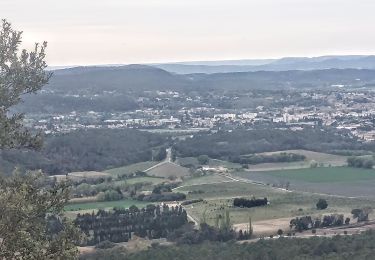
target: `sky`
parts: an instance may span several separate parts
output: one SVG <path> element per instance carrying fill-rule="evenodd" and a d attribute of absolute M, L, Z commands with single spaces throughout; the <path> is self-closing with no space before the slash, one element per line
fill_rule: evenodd
<path fill-rule="evenodd" d="M 23 31 L 23 47 L 30 48 L 36 42 L 48 41 L 47 60 L 50 65 L 80 65 L 146 63 L 183 61 L 273 58 L 288 57 L 357 54 L 375 54 L 374 12 L 375 0 L 0 0 L 0 18 L 10 21 L 15 29 Z"/>

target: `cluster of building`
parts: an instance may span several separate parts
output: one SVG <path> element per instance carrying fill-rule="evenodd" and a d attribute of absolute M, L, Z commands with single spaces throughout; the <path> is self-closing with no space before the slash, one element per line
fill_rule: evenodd
<path fill-rule="evenodd" d="M 192 97 L 176 92 L 156 92 L 157 97 L 153 99 L 137 97 L 143 108 L 131 111 L 111 112 L 100 112 L 94 111 L 78 112 L 74 111 L 64 114 L 27 114 L 26 123 L 31 127 L 43 131 L 48 134 L 53 133 L 63 133 L 85 128 L 106 128 L 121 129 L 125 128 L 182 130 L 187 129 L 219 129 L 223 127 L 233 128 L 267 123 L 293 127 L 301 127 L 308 125 L 332 126 L 338 129 L 348 129 L 354 135 L 366 141 L 375 141 L 375 93 L 366 91 L 338 92 L 331 91 L 314 93 L 306 91 L 307 92 L 286 93 L 281 95 L 263 94 L 259 99 L 264 101 L 265 105 L 223 108 L 216 105 L 203 97 Z M 246 95 L 238 96 L 227 96 L 223 94 L 212 98 L 236 103 L 238 99 L 246 99 Z M 169 103 L 175 100 L 179 107 L 175 109 L 165 105 L 158 109 L 154 108 L 160 106 L 159 102 L 165 102 L 166 98 Z M 149 105 L 151 101 L 152 106 L 146 108 L 144 103 L 146 99 Z"/>

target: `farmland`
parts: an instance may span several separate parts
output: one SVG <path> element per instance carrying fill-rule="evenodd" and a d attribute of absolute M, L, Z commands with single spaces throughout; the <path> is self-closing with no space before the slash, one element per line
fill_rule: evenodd
<path fill-rule="evenodd" d="M 133 205 L 137 206 L 138 207 L 144 206 L 151 203 L 147 203 L 133 200 L 125 199 L 126 200 L 113 201 L 97 202 L 77 203 L 72 204 L 68 204 L 65 208 L 66 211 L 79 211 L 83 210 L 100 209 L 110 209 L 116 207 L 120 207 L 127 208 Z"/>
<path fill-rule="evenodd" d="M 323 167 L 321 168 L 311 168 L 301 169 L 285 170 L 265 172 L 262 174 L 288 179 L 295 180 L 299 180 L 309 182 L 323 183 L 330 182 L 349 182 L 367 180 L 375 180 L 375 170 L 369 169 L 364 169 L 344 167 L 337 167 L 327 168 Z"/>
<path fill-rule="evenodd" d="M 159 162 L 147 161 L 146 162 L 142 162 L 133 164 L 127 166 L 110 169 L 105 171 L 105 172 L 110 174 L 114 176 L 118 175 L 125 174 L 125 175 L 133 173 L 137 171 L 144 171 L 153 166 L 157 164 Z"/>
<path fill-rule="evenodd" d="M 330 213 L 344 213 L 349 216 L 351 209 L 358 207 L 370 206 L 375 207 L 375 202 L 371 200 L 328 196 L 330 195 L 320 195 L 304 193 L 283 191 L 271 188 L 271 187 L 239 182 L 227 182 L 229 183 L 211 184 L 197 185 L 181 188 L 180 191 L 204 191 L 204 193 L 187 195 L 189 199 L 202 197 L 204 201 L 187 206 L 186 209 L 195 219 L 200 220 L 204 214 L 207 222 L 213 225 L 216 214 L 222 214 L 224 208 L 228 208 L 230 212 L 231 220 L 233 224 L 246 223 L 250 216 L 254 222 L 261 221 L 277 219 L 303 215 L 313 215 L 317 216 Z M 236 208 L 232 207 L 233 197 L 243 197 L 250 198 L 253 197 L 259 198 L 267 197 L 271 204 L 263 207 L 247 208 Z M 329 207 L 324 210 L 317 210 L 315 205 L 319 198 L 324 198 L 328 201 Z"/>
<path fill-rule="evenodd" d="M 149 176 L 164 177 L 164 178 L 171 177 L 181 177 L 186 176 L 190 174 L 189 169 L 170 162 L 163 162 L 165 163 L 161 163 L 146 171 Z"/>
<path fill-rule="evenodd" d="M 274 186 L 279 186 L 282 184 L 289 183 L 290 190 L 294 190 L 306 192 L 319 193 L 352 197 L 375 197 L 375 192 L 373 188 L 375 183 L 375 171 L 370 169 L 363 169 L 344 167 L 320 167 L 318 168 L 295 169 L 263 172 L 251 172 L 245 171 L 232 173 L 236 176 L 260 182 Z"/>

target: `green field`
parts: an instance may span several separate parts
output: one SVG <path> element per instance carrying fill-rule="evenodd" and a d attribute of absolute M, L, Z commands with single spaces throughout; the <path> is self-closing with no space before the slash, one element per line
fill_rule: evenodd
<path fill-rule="evenodd" d="M 199 185 L 204 184 L 211 183 L 226 182 L 231 181 L 231 180 L 225 177 L 218 175 L 213 174 L 204 176 L 201 177 L 189 178 L 183 181 L 184 182 L 180 185 L 183 186 Z"/>
<path fill-rule="evenodd" d="M 147 182 L 154 184 L 158 184 L 166 181 L 167 180 L 163 178 L 153 177 L 139 177 L 135 178 L 132 178 L 124 180 L 128 184 L 142 183 Z"/>
<path fill-rule="evenodd" d="M 280 191 L 267 186 L 263 186 L 238 182 L 228 182 L 230 183 L 211 184 L 199 185 L 187 187 L 183 187 L 180 191 L 189 191 L 200 190 L 205 192 L 200 194 L 189 194 L 187 199 L 198 198 L 203 198 L 205 201 L 186 206 L 187 212 L 199 221 L 203 216 L 203 212 L 206 212 L 206 219 L 208 223 L 214 224 L 215 215 L 223 213 L 223 207 L 229 209 L 231 220 L 233 224 L 243 223 L 247 222 L 249 217 L 254 221 L 283 218 L 305 215 L 313 215 L 315 216 L 330 213 L 344 213 L 350 216 L 350 211 L 354 208 L 362 207 L 366 206 L 375 207 L 375 201 L 371 200 L 334 197 L 326 195 L 317 195 L 305 193 Z M 251 208 L 236 208 L 232 207 L 233 197 L 243 197 L 250 198 L 254 196 L 257 198 L 267 197 L 270 203 L 268 206 Z M 315 205 L 319 198 L 324 198 L 328 201 L 329 207 L 325 210 L 317 210 Z"/>
<path fill-rule="evenodd" d="M 344 167 L 323 167 L 321 168 L 312 168 L 300 169 L 282 170 L 276 171 L 262 172 L 262 174 L 269 175 L 276 177 L 281 177 L 290 180 L 297 180 L 316 183 L 323 182 L 348 182 L 368 180 L 375 180 L 375 170 L 371 169 L 364 169 Z"/>
<path fill-rule="evenodd" d="M 64 207 L 65 211 L 77 211 L 81 210 L 100 209 L 109 209 L 115 207 L 120 207 L 127 208 L 133 205 L 137 206 L 138 207 L 142 207 L 151 203 L 147 202 L 143 202 L 134 200 L 125 199 L 127 200 L 111 201 L 99 202 L 95 202 L 79 203 L 69 204 Z"/>
<path fill-rule="evenodd" d="M 137 171 L 144 171 L 153 166 L 157 164 L 159 162 L 149 161 L 145 161 L 147 162 L 143 162 L 132 164 L 130 165 L 117 168 L 110 169 L 105 171 L 105 172 L 115 176 L 117 175 L 124 174 L 129 174 L 133 173 Z"/>
<path fill-rule="evenodd" d="M 147 171 L 148 176 L 164 177 L 165 178 L 173 176 L 176 177 L 182 177 L 190 175 L 190 172 L 188 168 L 180 166 L 180 165 L 174 163 L 168 162 L 165 162 L 161 163 L 155 167 Z"/>

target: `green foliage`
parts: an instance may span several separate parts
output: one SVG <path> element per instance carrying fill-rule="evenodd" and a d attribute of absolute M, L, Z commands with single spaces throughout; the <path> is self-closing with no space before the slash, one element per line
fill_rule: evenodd
<path fill-rule="evenodd" d="M 373 159 L 357 157 L 349 157 L 347 160 L 348 166 L 351 167 L 359 168 L 372 169 L 374 164 L 374 163 Z"/>
<path fill-rule="evenodd" d="M 181 260 L 200 259 L 210 260 L 245 259 L 251 260 L 266 259 L 288 260 L 311 259 L 317 260 L 334 259 L 372 259 L 375 252 L 374 245 L 375 235 L 375 231 L 368 231 L 360 235 L 342 236 L 335 236 L 331 238 L 321 237 L 305 238 L 301 239 L 295 238 L 282 238 L 278 239 L 262 240 L 252 243 L 242 243 L 244 244 L 232 243 L 207 242 L 195 244 L 186 244 L 174 246 L 160 246 L 136 253 L 130 253 L 118 252 L 118 249 L 111 249 L 107 251 L 103 251 L 90 255 L 82 256 L 82 259 L 116 259 L 139 260 L 158 260 L 177 259 Z"/>
<path fill-rule="evenodd" d="M 299 149 L 328 152 L 335 149 L 372 149 L 372 144 L 364 144 L 350 135 L 350 133 L 331 128 L 311 128 L 305 127 L 302 131 L 297 131 L 266 128 L 266 129 L 260 127 L 251 130 L 239 129 L 231 131 L 220 131 L 214 134 L 204 133 L 198 134 L 193 137 L 181 141 L 175 145 L 176 150 L 181 157 L 192 157 L 204 154 L 211 158 L 232 160 L 237 158 L 242 155 L 245 155 L 264 152 Z"/>
<path fill-rule="evenodd" d="M 344 224 L 344 215 L 342 214 L 333 214 L 329 215 L 324 215 L 322 219 L 318 217 L 314 219 L 310 216 L 297 217 L 291 220 L 290 223 L 290 229 L 294 228 L 296 231 L 301 232 L 305 230 L 306 230 L 314 228 L 323 228 L 333 226 L 340 226 Z"/>
<path fill-rule="evenodd" d="M 209 157 L 206 155 L 200 155 L 200 157 L 199 155 L 197 159 L 199 163 L 199 164 L 204 165 L 206 165 L 209 161 Z"/>
<path fill-rule="evenodd" d="M 303 155 L 292 153 L 288 153 L 282 152 L 282 153 L 266 155 L 260 154 L 244 155 L 236 157 L 232 157 L 230 158 L 231 162 L 243 164 L 250 164 L 254 165 L 255 164 L 266 163 L 287 162 L 291 162 L 302 161 L 306 159 L 307 158 Z"/>
<path fill-rule="evenodd" d="M 326 209 L 328 206 L 328 204 L 326 200 L 324 199 L 319 199 L 316 205 L 317 209 L 320 210 Z"/>
<path fill-rule="evenodd" d="M 372 208 L 368 207 L 364 207 L 366 208 L 358 209 L 353 209 L 351 212 L 351 213 L 353 216 L 353 218 L 357 218 L 357 221 L 360 222 L 364 221 L 368 221 L 369 214 L 373 212 Z"/>
<path fill-rule="evenodd" d="M 69 185 L 65 182 L 48 181 L 39 173 L 31 174 L 23 175 L 17 174 L 7 178 L 1 177 L 0 182 L 0 259 L 76 259 L 78 252 L 75 245 L 81 238 L 77 230 L 63 215 L 63 209 L 69 197 Z M 40 45 L 36 44 L 34 50 L 29 53 L 25 50 L 19 51 L 21 40 L 21 33 L 12 29 L 11 24 L 4 20 L 0 29 L 0 149 L 13 148 L 38 148 L 41 144 L 40 135 L 34 135 L 23 127 L 22 122 L 23 116 L 19 114 L 10 115 L 10 109 L 21 101 L 21 96 L 31 93 L 35 93 L 48 82 L 50 74 L 44 71 L 47 66 L 44 60 L 46 43 Z"/>
<path fill-rule="evenodd" d="M 51 174 L 58 174 L 76 171 L 89 171 L 93 170 L 100 171 L 109 168 L 118 167 L 142 161 L 151 160 L 153 147 L 161 145 L 165 140 L 162 136 L 140 131 L 129 129 L 118 130 L 112 129 L 91 129 L 89 130 L 83 130 L 60 135 L 47 137 L 43 148 L 40 152 L 30 151 L 21 151 L 11 150 L 3 151 L 1 156 L 3 160 L 30 170 L 41 169 L 45 172 Z"/>
<path fill-rule="evenodd" d="M 44 71 L 47 66 L 45 62 L 45 50 L 47 46 L 46 42 L 40 45 L 36 43 L 34 50 L 30 52 L 23 50 L 19 50 L 22 38 L 22 33 L 13 29 L 10 23 L 3 19 L 0 29 L 0 148 L 40 147 L 41 143 L 40 135 L 33 135 L 30 131 L 25 129 L 22 124 L 23 114 L 17 114 L 11 115 L 10 108 L 18 104 L 21 100 L 21 96 L 30 93 L 35 93 L 43 87 L 49 80 L 50 74 Z"/>
<path fill-rule="evenodd" d="M 98 201 L 112 201 L 121 200 L 123 197 L 122 193 L 119 192 L 115 190 L 107 190 L 107 191 L 99 193 L 97 197 Z"/>
<path fill-rule="evenodd" d="M 128 241 L 131 237 L 133 233 L 142 237 L 148 237 L 149 239 L 165 237 L 171 232 L 187 223 L 187 214 L 182 208 L 177 206 L 175 207 L 147 205 L 145 208 L 139 209 L 135 206 L 131 206 L 129 209 L 119 208 L 115 208 L 110 211 L 99 210 L 96 214 L 92 213 L 78 214 L 75 220 L 75 224 L 88 236 L 88 245 L 95 245 L 107 241 L 115 242 L 115 243 Z"/>
<path fill-rule="evenodd" d="M 74 243 L 80 239 L 78 232 L 63 215 L 63 208 L 69 197 L 69 185 L 65 182 L 53 182 L 47 185 L 43 177 L 39 174 L 29 174 L 24 176 L 16 175 L 6 178 L 0 179 L 0 236 L 2 239 L 0 246 L 0 258 L 9 259 L 74 259 L 77 255 L 77 249 Z"/>

